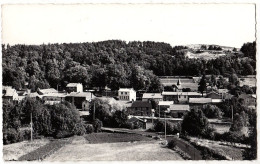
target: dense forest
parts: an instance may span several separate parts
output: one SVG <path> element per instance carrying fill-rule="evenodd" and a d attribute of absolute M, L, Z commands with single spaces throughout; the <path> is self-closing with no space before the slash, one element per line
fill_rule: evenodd
<path fill-rule="evenodd" d="M 188 47 L 180 46 L 173 47 L 169 44 L 160 42 L 153 42 L 149 41 L 143 42 L 136 41 L 128 42 L 117 40 L 109 40 L 107 41 L 88 43 L 53 44 L 31 45 L 16 45 L 12 46 L 6 45 L 2 45 L 2 57 L 3 85 L 12 86 L 17 89 L 28 87 L 34 91 L 38 88 L 47 88 L 51 87 L 55 88 L 64 89 L 66 85 L 71 82 L 78 82 L 83 84 L 86 88 L 97 87 L 108 87 L 115 90 L 121 87 L 133 87 L 137 90 L 141 89 L 151 92 L 156 92 L 160 91 L 160 82 L 157 76 L 200 76 L 204 74 L 222 75 L 228 77 L 233 74 L 242 75 L 249 75 L 256 74 L 256 43 L 245 43 L 241 48 L 243 55 L 228 55 L 211 60 L 195 59 L 186 58 L 184 50 Z"/>

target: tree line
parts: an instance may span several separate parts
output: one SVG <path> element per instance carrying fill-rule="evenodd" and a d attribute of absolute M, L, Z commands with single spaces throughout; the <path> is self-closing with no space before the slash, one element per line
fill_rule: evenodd
<path fill-rule="evenodd" d="M 150 42 L 152 41 L 143 42 L 135 41 L 127 43 L 120 40 L 109 40 L 107 41 L 88 43 L 74 43 L 31 45 L 16 45 L 12 46 L 6 45 L 2 45 L 2 53 L 3 85 L 8 85 L 18 89 L 24 88 L 26 86 L 34 91 L 38 88 L 48 88 L 50 87 L 64 89 L 67 83 L 73 82 L 77 82 L 89 87 L 102 87 L 107 86 L 113 90 L 123 87 L 133 87 L 137 90 L 145 90 L 151 92 L 155 92 L 160 91 L 160 82 L 157 76 L 200 76 L 203 74 L 210 74 L 228 76 L 232 74 L 243 75 L 248 75 L 255 74 L 256 63 L 255 56 L 255 43 L 247 43 L 242 46 L 241 49 L 245 56 L 228 55 L 207 61 L 202 59 L 190 59 L 185 56 L 185 51 L 188 47 L 180 46 L 173 47 L 166 43 L 160 42 Z"/>

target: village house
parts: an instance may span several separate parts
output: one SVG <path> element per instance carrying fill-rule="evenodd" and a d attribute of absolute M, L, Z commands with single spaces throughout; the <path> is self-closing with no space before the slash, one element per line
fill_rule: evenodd
<path fill-rule="evenodd" d="M 83 92 L 83 85 L 80 83 L 69 83 L 68 85 L 67 83 L 66 90 L 68 93 L 75 92 Z"/>
<path fill-rule="evenodd" d="M 170 115 L 174 118 L 181 118 L 190 110 L 190 106 L 185 104 L 171 104 L 169 108 L 170 112 Z"/>
<path fill-rule="evenodd" d="M 64 93 L 47 93 L 49 94 L 42 95 L 42 99 L 44 102 L 44 104 L 54 105 L 55 104 L 60 103 L 64 101 L 65 101 L 66 94 Z"/>
<path fill-rule="evenodd" d="M 136 101 L 136 91 L 132 88 L 120 88 L 118 92 L 118 94 L 119 100 L 130 101 Z"/>
<path fill-rule="evenodd" d="M 144 93 L 142 98 L 142 102 L 143 101 L 151 102 L 149 101 L 154 100 L 156 102 L 162 101 L 163 99 L 163 95 L 162 97 L 161 93 Z"/>
<path fill-rule="evenodd" d="M 223 99 L 222 95 L 219 94 L 213 91 L 209 93 L 206 95 L 206 98 L 211 98 L 212 99 L 212 103 L 214 104 L 223 102 Z"/>
<path fill-rule="evenodd" d="M 166 101 L 174 101 L 175 105 L 177 103 L 188 103 L 189 98 L 198 98 L 202 96 L 201 93 L 195 92 L 162 92 L 163 100 Z"/>
<path fill-rule="evenodd" d="M 132 117 L 127 120 L 128 121 L 126 122 L 131 124 L 131 128 L 137 128 L 148 129 L 149 126 L 147 126 L 147 121 L 145 120 L 143 120 L 139 118 L 132 116 L 134 117 Z"/>
<path fill-rule="evenodd" d="M 132 103 L 131 107 L 129 107 L 127 108 L 127 112 L 129 115 L 140 116 L 152 116 L 152 105 L 150 103 L 142 101 L 136 101 Z"/>
<path fill-rule="evenodd" d="M 77 109 L 83 110 L 82 109 L 83 103 L 85 104 L 84 100 L 85 102 L 85 100 L 90 101 L 94 98 L 96 97 L 90 92 L 71 92 L 70 94 L 66 95 L 65 100 L 75 105 Z"/>
<path fill-rule="evenodd" d="M 244 105 L 250 108 L 255 109 L 256 107 L 256 95 L 254 94 L 250 95 L 252 94 L 242 94 L 238 96 L 239 99 L 243 99 L 244 101 L 243 100 L 243 105 Z"/>
<path fill-rule="evenodd" d="M 15 88 L 14 90 L 12 87 L 7 86 L 3 86 L 2 91 L 2 93 L 3 97 L 2 95 L 3 100 L 10 101 L 8 102 L 13 102 L 18 99 L 18 94 Z"/>

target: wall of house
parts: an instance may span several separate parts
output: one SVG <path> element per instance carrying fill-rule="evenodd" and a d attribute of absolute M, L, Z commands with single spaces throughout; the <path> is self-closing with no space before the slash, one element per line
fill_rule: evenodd
<path fill-rule="evenodd" d="M 188 101 L 188 95 L 178 95 L 178 99 L 179 103 L 187 103 Z"/>
<path fill-rule="evenodd" d="M 140 107 L 129 107 L 127 110 L 127 111 L 130 115 L 139 116 L 152 116 L 152 113 L 151 108 L 146 107 L 148 108 Z"/>

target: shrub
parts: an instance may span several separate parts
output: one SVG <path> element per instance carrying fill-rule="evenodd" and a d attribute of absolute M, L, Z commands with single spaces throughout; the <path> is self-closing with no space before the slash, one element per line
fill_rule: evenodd
<path fill-rule="evenodd" d="M 172 149 L 173 148 L 177 146 L 175 145 L 177 145 L 175 140 L 171 140 L 169 141 L 167 147 L 168 145 L 168 148 Z"/>
<path fill-rule="evenodd" d="M 94 132 L 94 130 L 93 125 L 86 125 L 85 128 L 86 128 L 86 132 L 89 134 Z"/>
<path fill-rule="evenodd" d="M 16 129 L 12 128 L 11 128 L 7 129 L 7 130 L 3 132 L 3 140 L 4 144 L 9 144 L 13 143 L 18 142 L 22 139 L 19 133 Z"/>
<path fill-rule="evenodd" d="M 92 124 L 95 132 L 100 132 L 101 130 L 101 128 L 103 125 L 102 121 L 98 120 L 100 119 L 96 119 L 92 122 L 94 123 Z"/>
<path fill-rule="evenodd" d="M 78 135 L 84 135 L 86 133 L 86 129 L 83 123 L 81 122 L 76 124 L 75 125 L 73 130 L 73 134 Z"/>
<path fill-rule="evenodd" d="M 54 136 L 54 138 L 60 139 L 63 138 L 70 137 L 74 134 L 70 132 L 69 132 L 65 130 L 63 131 L 58 131 Z"/>

